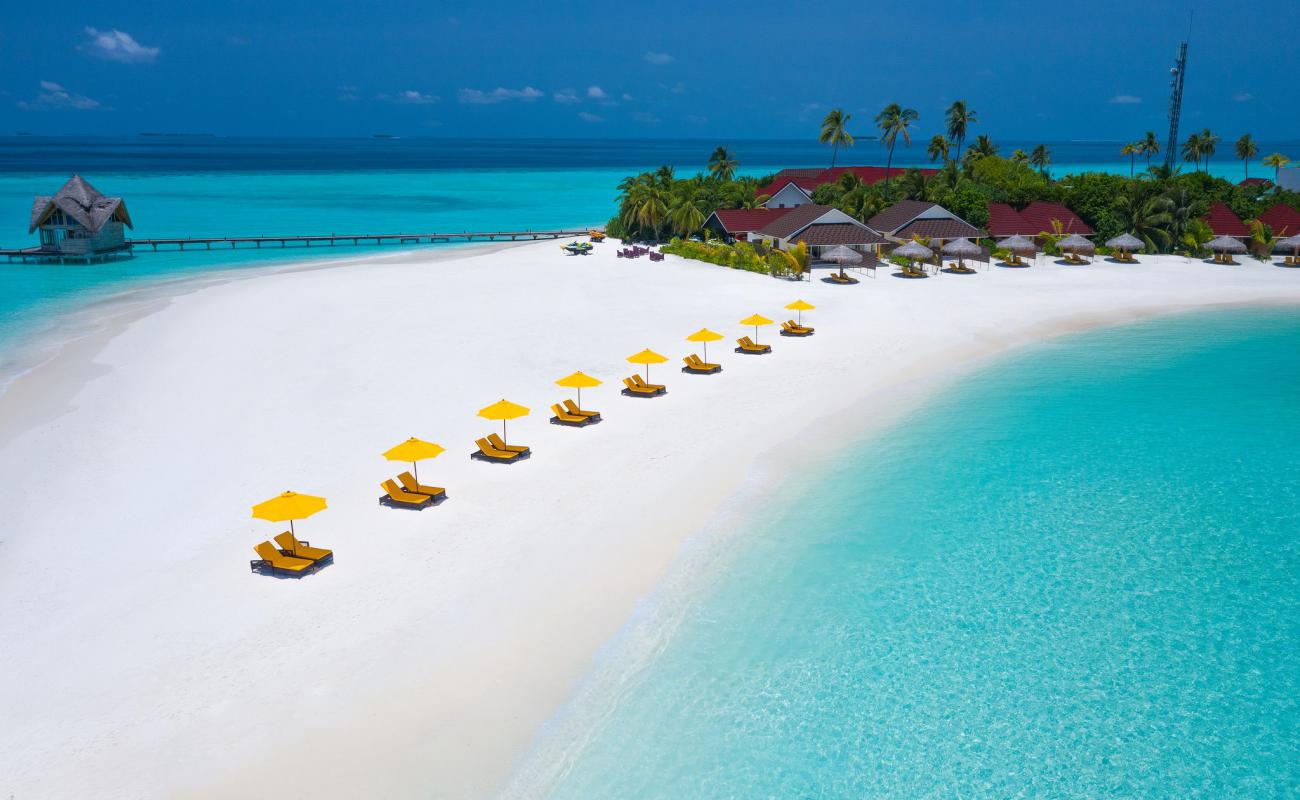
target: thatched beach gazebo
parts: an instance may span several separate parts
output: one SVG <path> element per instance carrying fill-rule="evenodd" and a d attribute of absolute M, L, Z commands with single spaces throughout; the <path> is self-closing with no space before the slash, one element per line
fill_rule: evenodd
<path fill-rule="evenodd" d="M 1106 241 L 1106 247 L 1120 251 L 1120 255 L 1114 256 L 1114 260 L 1125 263 L 1135 263 L 1136 259 L 1132 256 L 1131 251 L 1139 249 L 1145 246 L 1144 242 L 1131 234 L 1125 233 Z"/>
<path fill-rule="evenodd" d="M 839 274 L 830 276 L 833 282 L 842 284 L 855 283 L 856 281 L 845 274 L 844 269 L 845 264 L 860 264 L 863 260 L 862 254 L 845 245 L 838 245 L 821 254 L 822 260 L 833 262 L 839 266 Z"/>
<path fill-rule="evenodd" d="M 955 257 L 959 260 L 957 266 L 950 268 L 950 272 L 969 274 L 975 272 L 972 268 L 965 266 L 964 258 L 978 258 L 984 253 L 983 248 L 966 238 L 962 237 L 946 242 L 940 252 L 945 256 Z"/>
<path fill-rule="evenodd" d="M 1238 254 L 1243 254 L 1247 252 L 1247 246 L 1239 239 L 1228 236 L 1219 236 L 1207 243 L 1207 247 L 1215 253 L 1214 263 L 1236 264 L 1231 255 Z"/>
<path fill-rule="evenodd" d="M 1091 241 L 1079 234 L 1071 234 L 1057 244 L 1058 248 L 1069 254 L 1067 261 L 1074 263 L 1087 263 L 1080 256 L 1080 252 L 1090 256 L 1095 254 L 1096 247 Z"/>
<path fill-rule="evenodd" d="M 1031 238 L 1017 234 L 1003 239 L 998 242 L 999 246 L 1009 251 L 1013 255 L 1005 263 L 1012 266 L 1020 266 L 1024 264 L 1019 260 L 1019 256 L 1033 256 L 1038 252 L 1038 247 Z"/>
<path fill-rule="evenodd" d="M 1282 263 L 1286 266 L 1300 266 L 1300 234 L 1280 239 L 1275 243 L 1275 248 L 1284 251 L 1282 252 L 1290 251 L 1291 255 L 1286 256 L 1285 261 Z"/>
<path fill-rule="evenodd" d="M 892 254 L 908 259 L 909 263 L 903 270 L 902 274 L 906 277 L 925 277 L 926 273 L 915 266 L 915 261 L 926 261 L 934 257 L 934 252 L 929 248 L 921 244 L 917 240 L 912 240 L 896 248 Z"/>

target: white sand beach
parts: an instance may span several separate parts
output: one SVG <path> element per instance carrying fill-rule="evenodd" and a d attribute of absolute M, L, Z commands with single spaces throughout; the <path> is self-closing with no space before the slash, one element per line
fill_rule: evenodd
<path fill-rule="evenodd" d="M 790 282 L 686 260 L 616 259 L 616 242 L 576 258 L 547 242 L 444 254 L 410 253 L 308 270 L 267 270 L 174 285 L 15 381 L 0 405 L 0 798 L 490 797 L 641 599 L 667 571 L 683 545 L 760 468 L 768 478 L 815 462 L 817 450 L 903 413 L 911 399 L 999 352 L 1071 330 L 1219 304 L 1300 303 L 1300 272 L 1249 261 L 1231 268 L 1171 256 L 1070 268 L 1042 258 L 1035 267 L 906 280 L 885 273 L 854 286 Z M 296 525 L 300 537 L 335 551 L 335 564 L 298 581 L 251 574 L 252 547 L 288 527 L 250 519 L 250 505 L 287 489 L 325 496 L 330 508 Z M 381 508 L 379 482 L 405 469 L 379 453 L 413 435 L 443 444 L 448 452 L 419 466 L 422 481 L 447 487 L 448 502 L 420 513 Z M 529 461 L 507 466 L 470 461 L 474 439 L 500 428 L 475 412 L 502 397 L 532 407 L 532 416 L 510 423 L 509 440 L 533 447 Z M 757 312 L 780 321 L 796 297 L 818 306 L 804 317 L 818 332 L 805 340 L 759 334 L 775 351 L 762 358 L 731 353 L 741 318 Z M 549 405 L 571 395 L 552 382 L 578 369 L 606 381 L 582 397 L 605 421 L 582 430 L 548 424 Z M 649 346 L 671 358 L 650 373 L 669 393 L 652 401 L 619 396 L 627 356 Z M 707 378 L 679 373 L 687 335 L 705 325 L 728 336 L 707 351 L 725 370 Z"/>

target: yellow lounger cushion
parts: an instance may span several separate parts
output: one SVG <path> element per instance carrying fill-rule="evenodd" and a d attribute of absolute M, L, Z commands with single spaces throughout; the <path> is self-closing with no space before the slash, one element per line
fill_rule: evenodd
<path fill-rule="evenodd" d="M 561 404 L 552 404 L 551 409 L 555 414 L 556 418 L 564 422 L 572 422 L 577 423 L 586 421 L 588 417 L 571 414 L 562 408 Z"/>
<path fill-rule="evenodd" d="M 388 479 L 383 482 L 381 486 L 392 500 L 398 503 L 410 505 L 421 505 L 425 503 L 431 498 L 427 495 L 409 492 L 398 486 L 394 480 Z"/>
<path fill-rule="evenodd" d="M 398 477 L 398 480 L 407 491 L 416 494 L 421 494 L 433 497 L 444 494 L 446 490 L 441 487 L 426 486 L 418 483 L 413 475 L 409 471 L 401 473 Z"/>
<path fill-rule="evenodd" d="M 306 559 L 283 555 L 270 541 L 259 544 L 254 548 L 259 557 L 269 563 L 274 569 L 292 572 L 302 572 L 312 567 L 314 562 Z"/>
<path fill-rule="evenodd" d="M 530 448 L 526 446 L 509 445 L 496 434 L 492 433 L 487 438 L 490 443 L 497 449 L 503 451 L 522 454 L 528 452 Z"/>
<path fill-rule="evenodd" d="M 576 403 L 570 399 L 565 399 L 563 403 L 568 412 L 576 416 L 591 417 L 600 416 L 599 412 L 580 409 Z"/>
<path fill-rule="evenodd" d="M 300 541 L 288 530 L 275 537 L 275 542 L 279 545 L 280 549 L 288 551 L 290 556 L 313 561 L 319 561 L 332 556 L 332 551 L 328 549 L 313 547 L 307 545 Z"/>
<path fill-rule="evenodd" d="M 490 457 L 500 459 L 510 459 L 517 458 L 520 454 L 515 452 L 503 451 L 496 448 L 486 439 L 478 439 L 475 443 L 483 454 Z"/>

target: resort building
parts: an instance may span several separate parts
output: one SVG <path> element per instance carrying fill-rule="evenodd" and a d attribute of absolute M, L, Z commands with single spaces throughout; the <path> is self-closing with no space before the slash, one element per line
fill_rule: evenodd
<path fill-rule="evenodd" d="M 987 225 L 989 235 L 998 238 L 1002 238 L 1016 235 L 1029 236 L 1035 236 L 1042 232 L 1027 221 L 1009 204 L 997 202 L 988 202 L 987 207 L 989 217 Z"/>
<path fill-rule="evenodd" d="M 1005 203 L 991 202 L 987 204 L 989 216 L 988 229 L 990 235 L 996 238 L 1018 235 L 1033 237 L 1053 232 L 1058 221 L 1063 234 L 1078 234 L 1085 237 L 1094 236 L 1096 231 L 1063 204 L 1035 200 L 1019 211 Z"/>
<path fill-rule="evenodd" d="M 704 228 L 718 238 L 728 242 L 747 241 L 752 233 L 759 230 L 791 210 L 790 208 L 765 208 L 755 209 L 717 209 L 705 221 Z"/>
<path fill-rule="evenodd" d="M 759 195 L 768 195 L 765 206 L 775 209 L 790 208 L 813 203 L 812 193 L 820 186 L 836 182 L 846 173 L 854 174 L 865 184 L 871 185 L 886 180 L 887 170 L 882 166 L 844 166 L 825 169 L 812 168 L 784 169 L 777 173 L 771 182 L 757 190 Z M 896 178 L 902 175 L 906 168 L 893 168 L 887 173 Z M 923 175 L 930 176 L 937 174 L 938 170 L 931 168 L 924 168 L 919 170 Z"/>
<path fill-rule="evenodd" d="M 1282 203 L 1277 203 L 1259 216 L 1259 220 L 1270 228 L 1274 237 L 1283 238 L 1300 234 L 1300 212 Z"/>
<path fill-rule="evenodd" d="M 879 256 L 879 247 L 888 241 L 876 231 L 845 213 L 832 207 L 807 204 L 794 209 L 789 209 L 750 234 L 750 241 L 762 242 L 775 249 L 786 249 L 801 242 L 806 244 L 814 260 L 818 259 L 825 250 L 838 246 L 845 246 L 868 255 Z"/>
<path fill-rule="evenodd" d="M 904 241 L 922 237 L 936 246 L 941 246 L 945 242 L 960 238 L 979 239 L 984 235 L 982 231 L 936 203 L 912 200 L 903 200 L 887 208 L 867 221 L 868 226 L 895 240 Z"/>
<path fill-rule="evenodd" d="M 106 197 L 78 175 L 73 175 L 54 196 L 36 196 L 32 208 L 29 233 L 39 231 L 40 246 L 26 251 L 34 257 L 56 260 L 95 260 L 130 254 L 130 245 L 125 239 L 125 228 L 134 227 L 124 202 L 120 197 Z"/>
<path fill-rule="evenodd" d="M 1221 202 L 1216 202 L 1211 204 L 1209 211 L 1202 219 L 1207 223 L 1215 236 L 1224 236 L 1238 238 L 1245 238 L 1250 236 L 1250 229 L 1228 206 Z"/>

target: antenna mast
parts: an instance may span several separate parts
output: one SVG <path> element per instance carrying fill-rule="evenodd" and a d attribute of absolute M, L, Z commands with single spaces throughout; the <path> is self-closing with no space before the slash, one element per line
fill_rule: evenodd
<path fill-rule="evenodd" d="M 1175 66 L 1171 70 L 1171 92 L 1169 108 L 1169 136 L 1165 152 L 1165 168 L 1172 172 L 1178 151 L 1178 133 L 1185 78 L 1188 42 L 1186 40 L 1179 45 L 1177 58 Z M 1188 39 L 1190 39 L 1191 21 L 1189 17 L 1189 30 Z"/>

